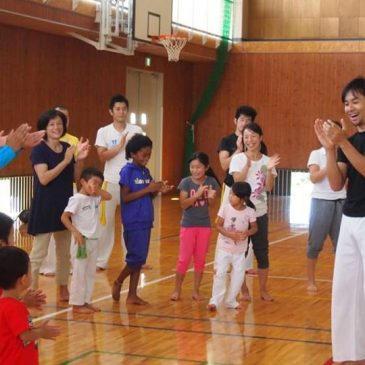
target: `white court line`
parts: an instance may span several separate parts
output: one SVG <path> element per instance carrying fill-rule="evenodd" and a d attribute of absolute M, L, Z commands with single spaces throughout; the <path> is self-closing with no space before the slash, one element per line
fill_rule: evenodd
<path fill-rule="evenodd" d="M 44 315 L 35 319 L 33 319 L 33 322 L 36 322 L 54 317 L 61 314 L 67 313 L 72 311 L 72 307 L 68 307 L 68 308 Z M 155 284 L 168 280 L 175 277 L 175 273 L 167 276 L 156 279 L 150 282 L 145 283 L 143 287 L 149 286 Z M 300 236 L 306 234 L 306 232 L 304 233 L 298 233 L 273 241 L 272 241 L 268 244 L 271 245 L 285 241 L 295 237 Z M 91 302 L 92 304 L 100 302 L 112 298 L 111 294 L 96 299 Z M 207 266 L 214 264 L 214 261 L 210 261 L 212 262 L 206 263 L 206 267 Z M 125 289 L 121 291 L 122 294 L 127 292 L 128 290 L 129 289 Z M 187 272 L 192 272 L 194 268 L 190 268 Z"/>

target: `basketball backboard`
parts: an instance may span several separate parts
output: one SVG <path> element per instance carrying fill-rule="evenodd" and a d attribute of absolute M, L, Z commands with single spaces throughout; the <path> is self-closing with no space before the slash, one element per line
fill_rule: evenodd
<path fill-rule="evenodd" d="M 133 19 L 133 38 L 138 41 L 151 42 L 152 37 L 163 35 L 170 35 L 172 30 L 172 12 L 173 0 L 134 0 Z"/>

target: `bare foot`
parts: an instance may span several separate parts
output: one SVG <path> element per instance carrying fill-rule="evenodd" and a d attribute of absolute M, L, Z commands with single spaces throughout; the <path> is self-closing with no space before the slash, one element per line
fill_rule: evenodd
<path fill-rule="evenodd" d="M 69 294 L 68 287 L 65 285 L 61 285 L 59 288 L 59 300 L 62 302 L 68 302 L 69 300 Z"/>
<path fill-rule="evenodd" d="M 313 283 L 308 283 L 307 290 L 311 292 L 317 292 L 317 288 L 315 284 Z"/>
<path fill-rule="evenodd" d="M 204 296 L 201 295 L 197 292 L 193 292 L 192 295 L 192 299 L 196 301 L 200 301 L 205 299 Z"/>
<path fill-rule="evenodd" d="M 128 304 L 143 305 L 147 305 L 150 304 L 146 301 L 145 301 L 136 295 L 130 296 L 128 296 L 126 302 Z"/>
<path fill-rule="evenodd" d="M 143 264 L 141 267 L 142 270 L 152 270 L 153 267 L 151 265 L 147 264 Z"/>
<path fill-rule="evenodd" d="M 85 303 L 84 307 L 85 305 L 85 307 L 90 309 L 95 312 L 101 312 L 101 309 L 100 308 L 93 305 L 89 303 Z"/>
<path fill-rule="evenodd" d="M 241 291 L 241 295 L 240 300 L 248 302 L 251 302 L 252 299 L 249 292 L 245 290 L 246 291 Z"/>
<path fill-rule="evenodd" d="M 207 307 L 208 310 L 212 312 L 216 312 L 217 310 L 217 308 L 215 304 L 208 304 Z"/>
<path fill-rule="evenodd" d="M 266 301 L 271 302 L 275 300 L 266 292 L 262 292 L 261 295 L 261 299 L 264 301 Z"/>
<path fill-rule="evenodd" d="M 258 272 L 254 269 L 253 268 L 246 270 L 246 273 L 250 275 L 256 275 L 257 273 Z"/>
<path fill-rule="evenodd" d="M 73 305 L 72 309 L 74 313 L 90 314 L 94 313 L 94 310 L 91 309 L 84 305 L 85 306 Z"/>
<path fill-rule="evenodd" d="M 97 274 L 98 273 L 102 272 L 106 270 L 106 268 L 98 267 L 97 265 L 96 270 Z"/>
<path fill-rule="evenodd" d="M 180 298 L 180 293 L 176 291 L 172 293 L 170 297 L 170 300 L 174 301 L 178 301 Z"/>
<path fill-rule="evenodd" d="M 112 297 L 114 301 L 118 302 L 120 299 L 120 293 L 122 285 L 123 284 L 118 281 L 116 281 L 118 280 L 114 281 L 112 288 Z"/>

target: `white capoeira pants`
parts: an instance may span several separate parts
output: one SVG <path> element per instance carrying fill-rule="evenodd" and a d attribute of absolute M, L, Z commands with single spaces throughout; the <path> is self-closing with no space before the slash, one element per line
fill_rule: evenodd
<path fill-rule="evenodd" d="M 103 210 L 101 207 L 99 210 L 101 215 L 104 210 L 105 218 L 106 222 L 100 226 L 99 251 L 97 261 L 97 266 L 101 268 L 106 269 L 107 268 L 109 259 L 113 249 L 115 238 L 115 215 L 117 207 L 120 203 L 120 185 L 108 182 L 107 181 L 105 190 L 109 192 L 112 196 L 111 200 L 102 202 L 102 204 L 105 204 Z M 125 256 L 126 251 L 124 243 L 123 234 L 123 227 L 121 227 L 121 243 L 123 251 L 123 255 Z"/>
<path fill-rule="evenodd" d="M 352 361 L 365 360 L 365 217 L 356 218 L 343 215 L 342 220 L 335 259 L 332 294 L 332 344 L 333 358 L 335 362 Z"/>
<path fill-rule="evenodd" d="M 235 254 L 229 253 L 218 248 L 215 253 L 214 270 L 215 271 L 213 281 L 212 296 L 209 303 L 218 306 L 224 301 L 225 306 L 229 308 L 237 308 L 239 304 L 236 299 L 238 294 L 239 293 L 244 279 L 246 267 L 245 266 L 245 254 L 243 253 Z M 232 266 L 227 294 L 226 293 L 226 285 L 227 271 L 230 265 Z"/>
<path fill-rule="evenodd" d="M 78 245 L 72 242 L 72 251 L 73 271 L 71 283 L 69 304 L 74 305 L 83 305 L 91 302 L 92 294 L 95 281 L 97 256 L 98 252 L 98 239 L 86 239 L 87 258 L 76 258 L 77 248 Z"/>

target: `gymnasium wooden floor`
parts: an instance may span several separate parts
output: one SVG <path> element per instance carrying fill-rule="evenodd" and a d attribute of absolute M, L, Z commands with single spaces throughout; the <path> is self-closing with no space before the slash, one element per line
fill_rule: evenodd
<path fill-rule="evenodd" d="M 258 293 L 258 280 L 256 276 L 248 276 L 248 284 L 253 296 L 253 302 L 244 304 L 242 309 L 236 310 L 221 308 L 215 315 L 205 310 L 211 291 L 216 233 L 212 238 L 201 290 L 207 299 L 198 303 L 191 300 L 192 272 L 187 273 L 182 298 L 179 302 L 170 302 L 169 297 L 174 285 L 174 272 L 177 256 L 180 213 L 179 202 L 168 197 L 156 199 L 156 222 L 151 243 L 148 261 L 154 268 L 143 272 L 139 294 L 151 304 L 147 306 L 125 305 L 125 287 L 119 304 L 113 303 L 111 296 L 111 285 L 121 267 L 121 251 L 119 239 L 114 248 L 109 270 L 97 274 L 94 303 L 101 307 L 101 313 L 90 315 L 73 314 L 68 307 L 56 303 L 54 278 L 41 277 L 40 284 L 47 294 L 48 302 L 43 311 L 31 313 L 37 317 L 34 322 L 49 319 L 63 330 L 55 342 L 40 340 L 40 364 L 49 364 L 177 364 L 181 365 L 206 364 L 224 365 L 228 364 L 299 365 L 323 364 L 331 355 L 330 326 L 330 305 L 333 256 L 328 241 L 320 257 L 317 272 L 319 291 L 315 294 L 306 292 L 305 267 L 306 226 L 291 226 L 288 222 L 288 198 L 274 198 L 271 206 L 270 241 L 271 268 L 268 288 L 276 301 L 270 303 L 260 300 Z M 117 229 L 119 238 L 119 223 Z"/>

